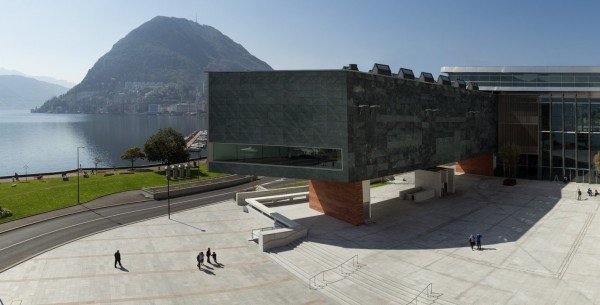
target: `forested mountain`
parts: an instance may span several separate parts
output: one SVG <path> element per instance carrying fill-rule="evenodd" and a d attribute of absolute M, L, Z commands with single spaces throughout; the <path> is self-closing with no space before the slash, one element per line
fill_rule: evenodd
<path fill-rule="evenodd" d="M 67 92 L 68 88 L 23 76 L 15 75 L 0 75 L 0 109 L 29 109 L 40 106 L 48 99 Z"/>
<path fill-rule="evenodd" d="M 83 81 L 61 96 L 50 100 L 37 110 L 41 112 L 73 112 L 98 113 L 146 112 L 149 104 L 170 105 L 180 103 L 192 104 L 201 102 L 205 99 L 206 85 L 206 71 L 272 70 L 270 66 L 252 55 L 243 47 L 212 27 L 196 23 L 186 19 L 158 16 L 136 28 L 115 44 L 110 51 L 100 58 L 88 72 Z"/>

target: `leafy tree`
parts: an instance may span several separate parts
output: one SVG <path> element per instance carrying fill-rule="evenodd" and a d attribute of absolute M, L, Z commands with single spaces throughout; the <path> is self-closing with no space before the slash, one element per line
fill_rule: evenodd
<path fill-rule="evenodd" d="M 600 174 L 600 151 L 596 153 L 593 158 L 594 165 L 595 167 L 596 174 L 597 176 L 599 172 Z"/>
<path fill-rule="evenodd" d="M 504 174 L 507 178 L 516 177 L 516 172 L 520 150 L 518 146 L 512 143 L 509 143 L 500 148 L 499 153 L 503 167 Z"/>
<path fill-rule="evenodd" d="M 131 163 L 131 168 L 133 171 L 133 167 L 135 160 L 140 159 L 144 159 L 146 156 L 142 150 L 137 146 L 132 146 L 132 147 L 128 149 L 122 154 L 120 158 L 123 160 L 129 160 Z"/>
<path fill-rule="evenodd" d="M 170 127 L 161 129 L 147 140 L 144 146 L 144 151 L 149 161 L 159 161 L 166 164 L 173 164 L 189 161 L 189 154 L 184 137 L 179 133 Z"/>

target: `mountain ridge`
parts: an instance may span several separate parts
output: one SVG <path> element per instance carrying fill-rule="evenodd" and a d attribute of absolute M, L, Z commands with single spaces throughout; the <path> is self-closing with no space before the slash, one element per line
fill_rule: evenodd
<path fill-rule="evenodd" d="M 48 99 L 66 92 L 70 89 L 58 85 L 42 81 L 29 77 L 18 75 L 0 75 L 0 109 L 30 109 L 41 105 Z"/>
<path fill-rule="evenodd" d="M 126 112 L 146 112 L 149 104 L 172 105 L 179 103 L 198 104 L 206 99 L 206 87 L 207 77 L 203 71 L 273 70 L 268 64 L 252 55 L 241 45 L 211 26 L 199 24 L 186 19 L 171 17 L 157 16 L 134 29 L 114 44 L 110 51 L 99 58 L 82 81 L 62 96 L 47 101 L 38 111 L 45 112 L 119 113 Z"/>

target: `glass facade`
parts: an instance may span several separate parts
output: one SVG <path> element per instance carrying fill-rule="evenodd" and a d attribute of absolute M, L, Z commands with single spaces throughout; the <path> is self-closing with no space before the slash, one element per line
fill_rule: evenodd
<path fill-rule="evenodd" d="M 453 81 L 457 79 L 461 79 L 468 82 L 476 82 L 481 87 L 487 86 L 494 87 L 596 87 L 600 88 L 600 74 L 594 73 L 455 73 L 449 73 L 450 80 Z"/>
<path fill-rule="evenodd" d="M 213 160 L 217 162 L 220 161 L 228 162 L 247 163 L 300 167 L 313 167 L 325 169 L 342 169 L 342 153 L 341 149 L 306 147 L 273 146 L 267 145 L 239 144 L 218 143 L 213 143 Z"/>

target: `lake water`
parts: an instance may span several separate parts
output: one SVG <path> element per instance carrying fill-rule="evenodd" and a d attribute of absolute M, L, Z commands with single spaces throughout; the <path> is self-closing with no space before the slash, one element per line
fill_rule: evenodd
<path fill-rule="evenodd" d="M 85 146 L 80 152 L 80 162 L 83 167 L 93 167 L 94 157 L 100 157 L 103 161 L 99 166 L 105 167 L 130 165 L 129 161 L 120 160 L 120 156 L 125 150 L 133 145 L 143 146 L 146 140 L 160 128 L 171 127 L 186 136 L 195 130 L 207 128 L 205 115 L 187 116 L 110 115 L 66 114 L 31 114 L 28 110 L 14 111 L 0 111 L 0 176 L 12 175 L 16 172 L 23 174 L 25 170 L 24 166 L 28 166 L 27 173 L 49 172 L 76 169 L 77 165 L 77 146 Z M 146 164 L 146 160 L 136 161 L 136 164 Z"/>

